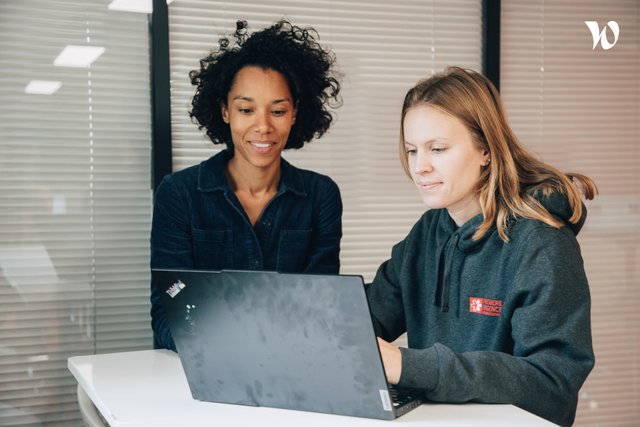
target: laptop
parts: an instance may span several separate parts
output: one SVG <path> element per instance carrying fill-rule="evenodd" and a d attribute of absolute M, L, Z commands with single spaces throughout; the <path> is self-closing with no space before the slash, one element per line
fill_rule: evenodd
<path fill-rule="evenodd" d="M 194 399 L 213 402 L 290 409 L 380 419 L 393 419 L 422 404 L 421 394 L 409 390 L 399 394 L 387 384 L 361 276 L 338 275 L 290 274 L 261 271 L 187 271 L 154 269 L 152 273 L 162 295 L 162 302 L 186 377 Z"/>

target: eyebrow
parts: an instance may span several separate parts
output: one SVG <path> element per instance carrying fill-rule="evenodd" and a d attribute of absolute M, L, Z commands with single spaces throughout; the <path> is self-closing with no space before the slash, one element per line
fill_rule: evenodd
<path fill-rule="evenodd" d="M 237 96 L 232 99 L 232 101 L 240 100 L 248 102 L 254 102 L 255 100 L 254 98 L 242 96 Z M 277 99 L 273 101 L 272 100 L 272 104 L 276 104 L 286 102 L 292 103 L 292 101 L 288 98 L 285 98 L 281 99 Z"/>
<path fill-rule="evenodd" d="M 424 141 L 419 142 L 416 144 L 405 140 L 404 143 L 406 145 L 410 145 L 414 146 L 418 144 L 431 144 L 439 142 L 446 142 L 449 140 L 446 138 L 442 137 L 439 137 L 431 139 Z"/>

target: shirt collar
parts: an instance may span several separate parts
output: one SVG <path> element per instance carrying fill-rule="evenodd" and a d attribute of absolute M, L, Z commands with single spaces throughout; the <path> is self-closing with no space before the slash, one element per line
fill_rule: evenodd
<path fill-rule="evenodd" d="M 198 176 L 198 190 L 202 192 L 222 191 L 226 192 L 231 190 L 226 175 L 226 166 L 231 156 L 228 150 L 224 150 L 219 153 L 204 161 L 200 164 Z M 305 196 L 307 195 L 301 175 L 300 170 L 293 166 L 284 159 L 281 159 L 281 179 L 278 193 L 283 193 L 289 191 L 300 196 Z"/>

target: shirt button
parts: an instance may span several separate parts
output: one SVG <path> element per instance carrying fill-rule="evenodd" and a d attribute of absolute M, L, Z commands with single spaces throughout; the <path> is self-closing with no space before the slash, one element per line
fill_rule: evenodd
<path fill-rule="evenodd" d="M 266 220 L 263 223 L 264 226 L 266 227 L 270 227 L 271 225 L 270 221 Z"/>
<path fill-rule="evenodd" d="M 259 262 L 260 261 L 256 260 L 254 262 L 254 267 L 257 269 L 259 266 Z"/>

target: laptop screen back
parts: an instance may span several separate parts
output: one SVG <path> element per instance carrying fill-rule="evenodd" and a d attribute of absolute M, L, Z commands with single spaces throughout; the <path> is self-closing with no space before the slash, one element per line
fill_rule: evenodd
<path fill-rule="evenodd" d="M 194 398 L 207 401 L 292 409 L 377 418 L 395 418 L 388 400 L 387 385 L 365 296 L 363 280 L 360 276 L 346 276 L 283 274 L 271 272 L 226 271 L 218 272 L 178 271 L 154 271 L 156 282 L 162 287 L 163 301 L 175 342 Z"/>

